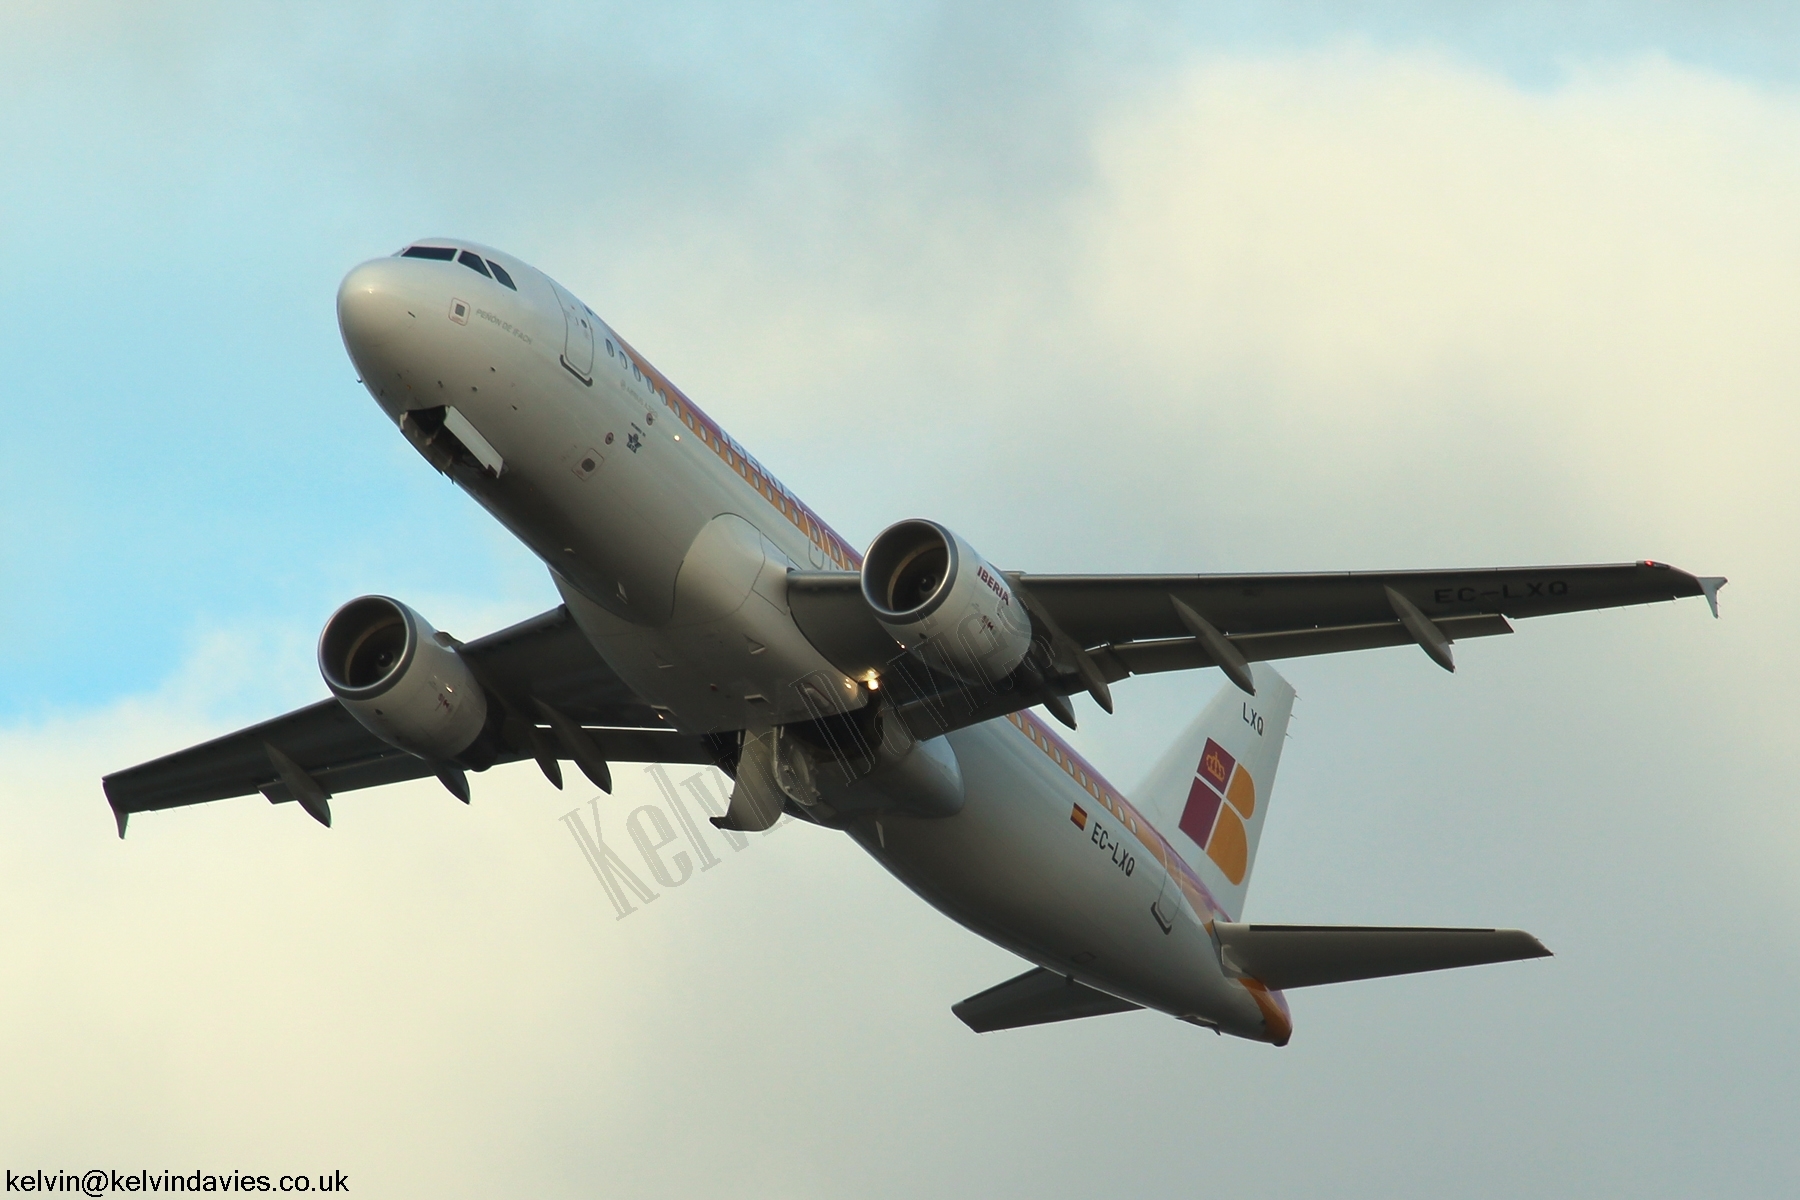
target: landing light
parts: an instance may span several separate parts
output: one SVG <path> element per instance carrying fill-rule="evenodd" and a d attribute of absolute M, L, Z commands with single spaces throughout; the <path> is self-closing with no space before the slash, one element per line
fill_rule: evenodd
<path fill-rule="evenodd" d="M 871 670 L 865 675 L 864 682 L 867 688 L 872 692 L 880 690 L 880 679 L 878 675 L 875 671 Z"/>

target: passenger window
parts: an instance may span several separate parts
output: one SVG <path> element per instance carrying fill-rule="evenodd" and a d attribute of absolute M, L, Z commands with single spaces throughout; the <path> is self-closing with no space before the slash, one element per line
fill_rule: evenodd
<path fill-rule="evenodd" d="M 641 381 L 643 377 L 640 370 L 634 362 L 633 367 L 632 366 L 634 378 Z"/>
<path fill-rule="evenodd" d="M 491 270 L 493 277 L 509 289 L 517 291 L 517 287 L 510 276 L 503 267 L 491 260 L 486 260 L 488 266 Z"/>
<path fill-rule="evenodd" d="M 491 277 L 490 273 L 480 257 L 468 251 L 463 251 L 457 260 L 467 267 L 487 277 Z"/>
<path fill-rule="evenodd" d="M 407 248 L 401 256 L 446 261 L 453 259 L 458 251 L 452 247 L 439 247 L 416 245 Z"/>
<path fill-rule="evenodd" d="M 613 344 L 609 339 L 605 341 L 606 351 L 610 357 L 614 356 L 615 352 Z"/>

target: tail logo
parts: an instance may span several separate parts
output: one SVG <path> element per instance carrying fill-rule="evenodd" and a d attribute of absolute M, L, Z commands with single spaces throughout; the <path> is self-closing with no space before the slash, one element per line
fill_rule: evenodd
<path fill-rule="evenodd" d="M 1255 783 L 1248 770 L 1214 740 L 1208 738 L 1178 827 L 1208 854 L 1235 886 L 1244 880 L 1248 864 L 1248 841 L 1244 822 L 1254 814 L 1256 801 Z"/>

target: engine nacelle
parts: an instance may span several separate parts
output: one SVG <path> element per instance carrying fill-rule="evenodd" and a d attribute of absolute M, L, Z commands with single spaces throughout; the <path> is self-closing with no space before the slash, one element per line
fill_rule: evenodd
<path fill-rule="evenodd" d="M 861 592 L 883 628 L 908 650 L 922 651 L 932 663 L 969 682 L 993 683 L 1005 678 L 1023 661 L 1031 646 L 1031 622 L 1005 577 L 958 536 L 935 522 L 908 519 L 888 527 L 870 544 L 861 572 Z"/>
<path fill-rule="evenodd" d="M 370 595 L 347 602 L 332 615 L 321 634 L 318 651 L 320 670 L 329 688 L 356 720 L 387 743 L 434 762 L 451 762 L 473 745 L 487 723 L 487 696 L 454 646 L 412 609 L 389 597 Z"/>

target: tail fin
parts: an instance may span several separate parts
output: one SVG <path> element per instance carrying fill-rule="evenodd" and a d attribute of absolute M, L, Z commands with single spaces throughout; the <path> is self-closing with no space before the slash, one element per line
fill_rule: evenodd
<path fill-rule="evenodd" d="M 1138 808 L 1151 820 L 1200 877 L 1231 919 L 1240 915 L 1295 696 L 1292 686 L 1271 667 L 1261 663 L 1251 667 L 1256 690 L 1253 696 L 1228 683 L 1162 757 L 1133 797 Z"/>

